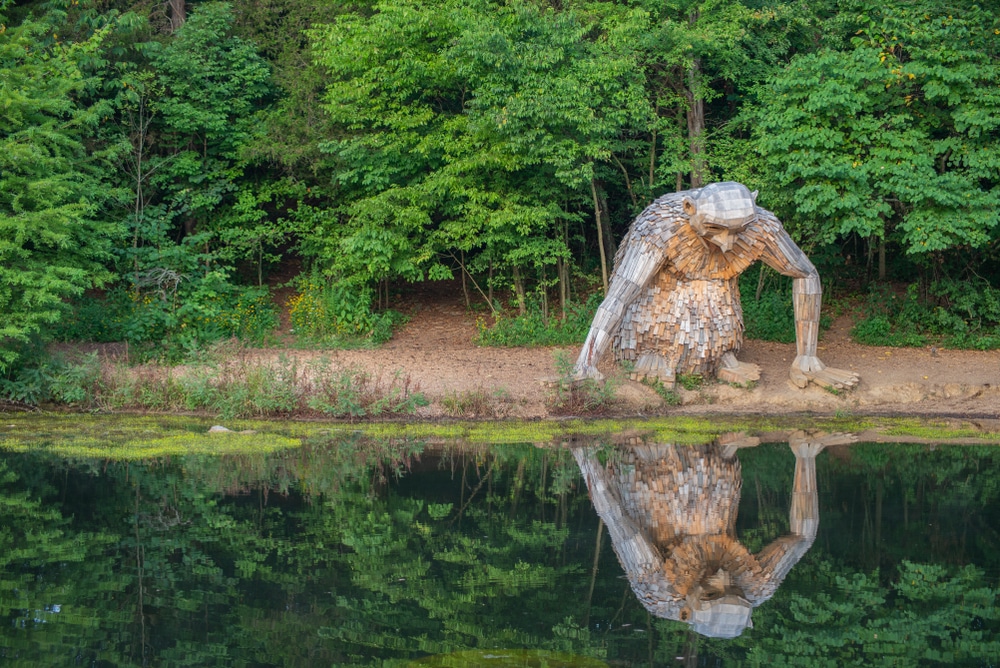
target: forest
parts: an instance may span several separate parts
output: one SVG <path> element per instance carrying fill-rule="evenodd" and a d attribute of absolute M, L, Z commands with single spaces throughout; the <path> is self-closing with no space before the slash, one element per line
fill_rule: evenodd
<path fill-rule="evenodd" d="M 448 278 L 485 320 L 482 344 L 573 343 L 602 295 L 616 247 L 633 217 L 657 196 L 727 179 L 760 190 L 759 204 L 775 212 L 821 271 L 829 307 L 856 314 L 853 336 L 862 343 L 1000 348 L 1000 13 L 969 0 L 922 0 L 782 2 L 763 0 L 247 0 L 239 3 L 187 0 L 0 0 L 0 382 L 9 396 L 41 362 L 51 341 L 129 342 L 133 350 L 175 362 L 225 337 L 266 345 L 284 308 L 302 342 L 385 341 L 402 317 L 393 307 L 401 285 Z M 778 275 L 754 268 L 742 277 L 748 336 L 782 339 L 791 335 L 790 285 Z"/>

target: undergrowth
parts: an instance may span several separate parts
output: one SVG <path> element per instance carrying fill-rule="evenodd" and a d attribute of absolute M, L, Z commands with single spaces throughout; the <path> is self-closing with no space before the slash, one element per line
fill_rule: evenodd
<path fill-rule="evenodd" d="M 178 283 L 174 290 L 118 286 L 98 297 L 83 299 L 72 305 L 72 313 L 55 326 L 53 334 L 58 341 L 129 342 L 132 359 L 160 360 L 175 363 L 217 341 L 234 338 L 246 343 L 260 345 L 271 342 L 279 324 L 278 311 L 268 288 L 237 286 L 227 281 L 224 275 L 211 274 L 196 281 L 177 279 Z"/>
<path fill-rule="evenodd" d="M 900 347 L 912 346 L 916 347 L 934 344 L 949 348 L 989 350 L 1000 348 L 1000 289 L 994 288 L 985 280 L 978 279 L 970 281 L 943 280 L 932 282 L 922 294 L 919 285 L 911 284 L 901 296 L 886 285 L 874 285 L 869 292 L 863 310 L 864 314 L 851 331 L 852 337 L 861 344 Z"/>
<path fill-rule="evenodd" d="M 481 317 L 477 322 L 478 331 L 475 341 L 480 346 L 530 346 L 579 345 L 585 339 L 597 308 L 603 299 L 603 293 L 597 292 L 590 295 L 585 303 L 570 305 L 565 321 L 555 316 L 544 317 L 538 303 L 529 302 L 525 315 L 500 315 L 491 326 Z M 741 298 L 746 338 L 791 343 L 795 341 L 795 324 L 791 293 L 792 280 L 779 275 L 769 268 L 764 268 L 762 289 L 758 299 L 757 289 L 761 274 L 756 271 L 746 271 L 740 279 Z M 825 313 L 821 318 L 821 328 L 827 329 L 833 320 Z"/>
<path fill-rule="evenodd" d="M 653 378 L 647 377 L 642 380 L 642 384 L 647 386 L 654 390 L 666 406 L 677 406 L 681 404 L 682 399 L 679 393 L 674 389 L 668 388 L 661 382 L 659 378 Z"/>
<path fill-rule="evenodd" d="M 298 291 L 287 302 L 294 333 L 308 343 L 339 347 L 350 346 L 360 341 L 380 344 L 389 340 L 396 329 L 406 322 L 407 317 L 397 311 L 389 310 L 379 312 L 374 309 L 375 291 L 371 286 L 355 284 L 324 277 L 317 272 L 299 276 L 297 283 Z"/>
<path fill-rule="evenodd" d="M 594 293 L 583 303 L 573 303 L 568 306 L 565 320 L 551 314 L 545 318 L 540 307 L 536 302 L 529 301 L 525 315 L 509 315 L 501 314 L 491 326 L 482 317 L 477 320 L 477 334 L 475 340 L 476 345 L 498 347 L 574 345 L 581 344 L 587 335 L 596 310 L 603 298 L 602 293 Z"/>
<path fill-rule="evenodd" d="M 792 300 L 792 280 L 778 274 L 770 268 L 762 267 L 760 271 L 755 270 L 745 272 L 739 279 L 740 290 L 746 338 L 784 343 L 794 343 L 796 339 L 794 311 Z M 825 308 L 820 320 L 820 329 L 828 329 L 833 319 L 826 312 Z M 758 299 L 757 293 L 758 286 L 762 288 Z"/>

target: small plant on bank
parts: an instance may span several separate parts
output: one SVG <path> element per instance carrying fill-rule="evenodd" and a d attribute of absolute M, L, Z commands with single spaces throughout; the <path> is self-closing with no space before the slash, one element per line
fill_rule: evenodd
<path fill-rule="evenodd" d="M 754 390 L 758 385 L 758 381 L 752 380 L 745 383 L 729 382 L 729 386 L 737 389 L 741 389 L 745 390 L 750 391 Z"/>
<path fill-rule="evenodd" d="M 246 358 L 237 358 L 228 362 L 198 367 L 180 377 L 179 381 L 184 393 L 185 408 L 189 410 L 210 410 L 225 419 L 256 417 L 289 416 L 299 411 L 303 397 L 303 380 L 297 360 L 283 358 L 273 361 L 256 362 Z"/>
<path fill-rule="evenodd" d="M 428 405 L 430 401 L 412 385 L 410 377 L 397 371 L 388 382 L 379 375 L 373 375 L 358 369 L 334 371 L 327 360 L 321 360 L 310 365 L 310 376 L 312 384 L 307 402 L 309 408 L 326 415 L 351 418 L 370 417 L 389 414 L 414 414 L 417 408 Z"/>
<path fill-rule="evenodd" d="M 686 390 L 693 391 L 700 389 L 704 383 L 704 379 L 702 375 L 698 374 L 678 374 L 676 377 L 676 383 Z"/>
<path fill-rule="evenodd" d="M 101 379 L 92 402 L 95 407 L 106 410 L 119 410 L 140 409 L 161 412 L 171 412 L 184 410 L 186 401 L 184 388 L 167 369 L 153 365 L 128 366 L 122 363 L 116 363 L 103 370 Z"/>
<path fill-rule="evenodd" d="M 553 385 L 553 392 L 548 401 L 550 410 L 555 414 L 569 415 L 574 414 L 598 414 L 611 408 L 616 401 L 615 391 L 619 383 L 618 378 L 606 378 L 602 383 L 588 378 L 579 380 L 574 378 L 574 363 L 565 351 L 557 351 L 554 355 L 558 376 Z"/>
<path fill-rule="evenodd" d="M 651 378 L 647 377 L 642 380 L 643 384 L 653 389 L 660 397 L 667 406 L 677 406 L 681 404 L 681 396 L 676 390 L 670 389 L 663 385 L 659 378 Z"/>

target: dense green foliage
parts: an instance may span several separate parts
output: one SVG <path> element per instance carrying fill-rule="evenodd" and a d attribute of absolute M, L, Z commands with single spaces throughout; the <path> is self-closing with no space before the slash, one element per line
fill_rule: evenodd
<path fill-rule="evenodd" d="M 812 53 L 798 55 L 770 82 L 757 125 L 764 155 L 772 162 L 771 174 L 781 185 L 794 185 L 792 207 L 799 233 L 816 243 L 828 243 L 846 234 L 883 238 L 891 235 L 908 255 L 963 247 L 978 248 L 991 244 L 1000 215 L 1000 134 L 1000 107 L 997 30 L 1000 24 L 994 12 L 971 5 L 953 13 L 930 3 L 887 5 L 866 14 L 859 3 L 856 16 L 845 11 L 836 23 L 830 44 Z"/>
<path fill-rule="evenodd" d="M 262 342 L 276 323 L 270 288 L 298 273 L 299 332 L 314 341 L 386 337 L 399 318 L 389 313 L 392 283 L 451 278 L 501 326 L 483 341 L 561 340 L 578 336 L 574 320 L 607 273 L 616 242 L 639 209 L 665 192 L 729 178 L 761 189 L 761 204 L 776 211 L 827 276 L 863 292 L 873 277 L 916 284 L 920 327 L 873 312 L 858 337 L 908 330 L 960 346 L 995 347 L 1000 194 L 1000 18 L 974 1 L 892 0 L 872 10 L 856 0 L 829 0 L 811 5 L 712 0 L 539 2 L 524 0 L 366 2 L 261 0 L 240 3 L 108 0 L 4 0 L 0 5 L 0 369 L 7 376 L 29 362 L 31 348 L 52 338 L 123 341 L 176 359 L 225 336 Z M 775 313 L 785 299 L 781 288 L 755 295 L 749 312 Z"/>
<path fill-rule="evenodd" d="M 60 42 L 57 33 L 62 27 L 57 13 L 0 30 L 0 205 L 0 371 L 17 359 L 16 348 L 59 319 L 64 298 L 82 293 L 86 288 L 101 284 L 112 277 L 104 263 L 109 260 L 116 228 L 107 218 L 104 205 L 112 205 L 101 179 L 108 157 L 86 145 L 107 110 L 85 102 L 87 89 L 96 84 L 82 71 L 81 62 L 94 57 L 101 47 L 103 32 L 71 45 Z"/>

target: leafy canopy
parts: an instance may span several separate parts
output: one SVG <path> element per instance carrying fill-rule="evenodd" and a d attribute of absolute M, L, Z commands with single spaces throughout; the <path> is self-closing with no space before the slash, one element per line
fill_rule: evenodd
<path fill-rule="evenodd" d="M 118 228 L 103 215 L 101 208 L 110 198 L 104 179 L 108 165 L 102 156 L 84 143 L 89 131 L 102 117 L 100 106 L 88 107 L 78 101 L 88 82 L 78 63 L 99 49 L 103 31 L 82 42 L 64 44 L 58 38 L 59 13 L 50 13 L 39 19 L 29 18 L 17 26 L 0 28 L 0 70 L 4 73 L 0 89 L 0 316 L 0 373 L 19 358 L 18 348 L 59 319 L 65 299 L 101 284 L 110 277 L 101 262 L 107 259 Z"/>

